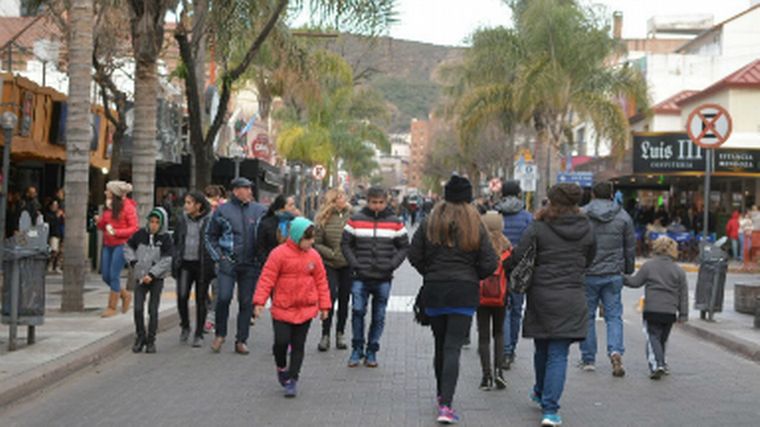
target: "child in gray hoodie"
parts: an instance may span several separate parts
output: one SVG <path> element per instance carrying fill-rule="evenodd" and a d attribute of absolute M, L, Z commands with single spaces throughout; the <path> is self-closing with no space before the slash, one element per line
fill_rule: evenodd
<path fill-rule="evenodd" d="M 171 236 L 167 233 L 167 218 L 166 211 L 159 207 L 153 209 L 148 216 L 148 226 L 137 231 L 128 241 L 124 250 L 124 257 L 133 270 L 133 276 L 136 282 L 134 293 L 134 320 L 136 331 L 136 339 L 132 350 L 137 354 L 145 348 L 146 353 L 156 353 L 155 340 L 158 323 L 158 311 L 164 279 L 171 271 L 173 249 Z M 144 303 L 148 293 L 150 293 L 148 306 L 149 318 L 148 332 L 146 337 L 144 321 Z"/>
<path fill-rule="evenodd" d="M 625 276 L 625 286 L 636 288 L 645 287 L 645 304 L 643 314 L 644 324 L 648 342 L 646 350 L 650 371 L 650 378 L 656 380 L 669 373 L 667 364 L 665 360 L 665 348 L 672 326 L 676 321 L 683 322 L 688 321 L 688 284 L 685 273 L 682 268 L 674 262 L 678 255 L 678 247 L 676 242 L 668 237 L 662 235 L 653 244 L 654 258 L 646 262 L 634 276 Z"/>

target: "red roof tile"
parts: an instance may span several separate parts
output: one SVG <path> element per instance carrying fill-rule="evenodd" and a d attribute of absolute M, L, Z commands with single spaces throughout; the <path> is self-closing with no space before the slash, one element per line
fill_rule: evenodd
<path fill-rule="evenodd" d="M 680 100 L 675 103 L 678 105 L 682 105 L 686 103 L 695 101 L 710 95 L 721 90 L 729 88 L 755 88 L 760 89 L 760 59 L 757 59 L 731 74 L 715 83 L 702 91 Z"/>
<path fill-rule="evenodd" d="M 653 106 L 652 109 L 653 112 L 659 114 L 672 114 L 676 115 L 680 114 L 681 110 L 677 103 L 682 100 L 692 96 L 698 93 L 698 91 L 692 90 L 684 90 L 679 92 L 663 101 Z"/>
<path fill-rule="evenodd" d="M 62 39 L 59 29 L 51 19 L 45 16 L 39 17 L 0 17 L 0 46 L 4 46 L 15 37 L 14 44 L 28 50 L 32 50 L 35 42 L 41 39 L 63 40 Z"/>

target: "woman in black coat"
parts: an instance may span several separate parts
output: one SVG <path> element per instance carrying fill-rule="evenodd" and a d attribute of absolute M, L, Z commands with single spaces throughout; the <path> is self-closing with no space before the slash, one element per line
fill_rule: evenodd
<path fill-rule="evenodd" d="M 469 180 L 454 175 L 445 188 L 445 201 L 436 205 L 430 216 L 423 220 L 413 238 L 408 256 L 410 262 L 424 277 L 422 297 L 435 340 L 434 368 L 436 377 L 438 401 L 438 423 L 455 423 L 460 419 L 451 406 L 458 378 L 461 349 L 468 337 L 472 318 L 479 304 L 479 281 L 489 276 L 496 270 L 498 259 L 478 212 L 472 204 L 472 188 Z"/>
<path fill-rule="evenodd" d="M 523 328 L 523 337 L 535 339 L 534 365 L 536 380 L 531 398 L 542 407 L 543 415 L 542 426 L 556 426 L 562 423 L 558 414 L 559 402 L 565 383 L 568 353 L 571 343 L 584 340 L 587 333 L 587 309 L 584 279 L 586 270 L 592 263 L 596 250 L 591 224 L 585 215 L 580 212 L 578 205 L 582 197 L 582 190 L 578 185 L 565 183 L 556 185 L 549 190 L 549 204 L 537 213 L 536 220 L 526 230 L 517 248 L 510 259 L 508 270 L 521 259 L 531 244 L 536 244 L 536 257 L 532 283 L 527 291 L 527 306 Z"/>

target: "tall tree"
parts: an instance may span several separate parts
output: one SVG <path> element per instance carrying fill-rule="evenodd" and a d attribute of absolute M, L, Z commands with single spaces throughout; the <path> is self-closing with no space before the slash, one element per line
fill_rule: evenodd
<path fill-rule="evenodd" d="M 66 229 L 67 237 L 64 241 L 64 281 L 63 286 L 62 311 L 83 311 L 83 290 L 87 270 L 85 256 L 87 207 L 91 132 L 90 117 L 91 62 L 93 45 L 93 0 L 71 0 L 68 12 L 70 22 L 68 36 L 68 68 L 69 84 L 66 147 L 67 152 L 65 176 L 66 210 Z"/>

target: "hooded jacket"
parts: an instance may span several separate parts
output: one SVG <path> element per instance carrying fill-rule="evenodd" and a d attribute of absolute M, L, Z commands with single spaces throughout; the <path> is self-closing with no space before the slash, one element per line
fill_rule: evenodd
<path fill-rule="evenodd" d="M 103 231 L 103 244 L 110 247 L 122 245 L 139 229 L 137 215 L 136 202 L 129 198 L 124 198 L 122 209 L 118 218 L 112 218 L 112 209 L 106 209 L 97 224 L 97 228 Z M 113 236 L 106 231 L 106 227 L 109 223 L 113 228 L 115 233 Z"/>
<path fill-rule="evenodd" d="M 399 267 L 406 257 L 409 246 L 407 231 L 402 221 L 392 213 L 390 209 L 377 213 L 366 207 L 348 221 L 342 234 L 341 248 L 344 256 L 353 270 L 354 278 L 365 281 L 386 282 L 392 279 L 394 271 Z"/>
<path fill-rule="evenodd" d="M 173 246 L 171 237 L 168 233 L 167 217 L 166 212 L 163 208 L 159 207 L 152 210 L 149 216 L 159 215 L 161 226 L 159 232 L 154 235 L 149 232 L 149 225 L 140 229 L 130 237 L 124 248 L 124 258 L 132 267 L 134 272 L 133 276 L 139 283 L 147 274 L 154 279 L 163 279 L 170 273 L 172 265 Z"/>
<path fill-rule="evenodd" d="M 207 248 L 213 260 L 219 263 L 219 271 L 229 275 L 233 274 L 236 266 L 255 267 L 259 265 L 257 242 L 257 234 L 259 223 L 266 212 L 265 206 L 256 202 L 244 203 L 234 197 L 227 202 L 221 205 L 214 212 L 206 231 L 205 239 Z"/>
<path fill-rule="evenodd" d="M 301 324 L 315 317 L 319 310 L 329 310 L 331 306 L 330 292 L 325 269 L 319 255 L 315 249 L 304 250 L 300 248 L 299 244 L 304 231 L 312 223 L 302 218 L 296 218 L 292 224 L 291 236 L 285 243 L 278 246 L 271 252 L 262 270 L 253 299 L 253 305 L 263 306 L 270 297 L 272 298 L 271 313 L 275 320 L 293 324 Z"/>
<path fill-rule="evenodd" d="M 635 288 L 645 287 L 645 304 L 644 311 L 654 313 L 678 314 L 679 319 L 688 319 L 688 284 L 685 272 L 669 257 L 662 255 L 658 255 L 646 262 L 635 275 L 625 277 L 625 286 Z"/>
<path fill-rule="evenodd" d="M 334 210 L 323 226 L 318 226 L 316 233 L 315 248 L 322 257 L 326 266 L 335 269 L 340 269 L 345 267 L 349 264 L 342 252 L 341 243 L 344 228 L 348 221 L 351 207 L 347 205 L 342 211 Z"/>
<path fill-rule="evenodd" d="M 261 221 L 258 230 L 258 255 L 263 265 L 271 251 L 279 245 L 287 240 L 288 234 L 288 229 L 289 223 L 296 217 L 291 213 L 284 210 L 271 214 L 267 214 Z"/>
<path fill-rule="evenodd" d="M 726 234 L 729 239 L 734 240 L 738 240 L 739 238 L 740 225 L 739 218 L 739 213 L 734 211 L 731 218 L 728 222 L 726 226 Z"/>
<path fill-rule="evenodd" d="M 201 215 L 196 218 L 192 218 L 185 214 L 179 215 L 178 222 L 173 234 L 173 239 L 174 253 L 172 267 L 172 275 L 178 279 L 185 251 L 185 247 L 188 225 L 193 224 L 199 228 L 199 236 L 198 259 L 200 267 L 200 279 L 206 283 L 211 281 L 215 275 L 214 262 L 209 253 L 205 244 L 205 233 L 211 218 L 210 205 L 206 200 L 202 201 Z"/>
<path fill-rule="evenodd" d="M 591 222 L 596 242 L 596 257 L 586 273 L 591 276 L 602 276 L 628 274 L 634 273 L 635 265 L 636 243 L 634 228 L 632 220 L 626 211 L 618 204 L 611 200 L 594 199 L 587 205 L 583 209 Z"/>
<path fill-rule="evenodd" d="M 518 245 L 525 230 L 533 221 L 532 215 L 524 209 L 524 202 L 515 196 L 507 196 L 494 208 L 503 215 L 504 223 L 503 233 L 515 247 Z"/>
<path fill-rule="evenodd" d="M 532 241 L 536 241 L 536 262 L 531 284 L 527 291 L 527 306 L 522 335 L 527 338 L 585 340 L 588 328 L 588 318 L 585 288 L 585 271 L 591 265 L 596 253 L 596 245 L 590 222 L 584 214 L 570 214 L 562 216 L 551 222 L 535 221 L 526 230 L 520 244 L 507 261 L 507 272 L 511 271 L 515 263 L 522 258 Z"/>

